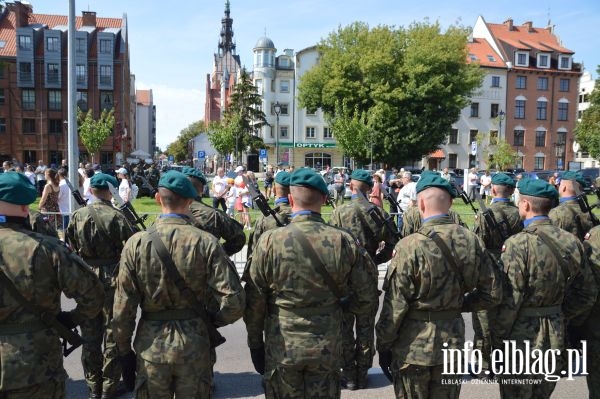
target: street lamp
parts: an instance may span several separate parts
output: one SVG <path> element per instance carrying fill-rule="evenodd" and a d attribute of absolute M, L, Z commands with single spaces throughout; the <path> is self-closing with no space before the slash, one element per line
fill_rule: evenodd
<path fill-rule="evenodd" d="M 274 111 L 276 115 L 276 132 L 275 136 L 276 142 L 276 164 L 280 163 L 279 162 L 279 116 L 281 112 L 281 106 L 278 101 L 277 101 L 274 106 Z"/>

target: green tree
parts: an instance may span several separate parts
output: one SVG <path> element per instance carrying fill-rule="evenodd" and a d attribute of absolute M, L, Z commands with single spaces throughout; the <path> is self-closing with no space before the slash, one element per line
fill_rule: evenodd
<path fill-rule="evenodd" d="M 181 131 L 176 140 L 167 146 L 165 153 L 168 155 L 173 155 L 175 162 L 180 162 L 188 160 L 192 161 L 189 156 L 193 156 L 190 144 L 191 140 L 204 132 L 204 121 L 200 120 L 193 123 Z"/>
<path fill-rule="evenodd" d="M 78 108 L 77 115 L 79 136 L 82 143 L 91 155 L 93 164 L 94 160 L 94 156 L 101 148 L 104 144 L 106 140 L 113 132 L 115 122 L 114 113 L 114 109 L 107 110 L 103 110 L 98 120 L 93 119 L 92 110 L 91 108 L 85 113 Z"/>
<path fill-rule="evenodd" d="M 582 150 L 589 152 L 590 156 L 593 158 L 600 158 L 600 65 L 597 69 L 598 78 L 596 79 L 594 89 L 590 95 L 590 106 L 583 112 L 581 120 L 577 124 L 574 130 L 574 134 L 577 141 L 580 145 Z"/>
<path fill-rule="evenodd" d="M 320 107 L 332 121 L 341 116 L 335 113 L 342 110 L 342 118 L 357 117 L 374 137 L 375 160 L 397 165 L 435 150 L 446 138 L 452 123 L 458 120 L 461 109 L 468 105 L 470 94 L 481 85 L 483 73 L 476 64 L 467 64 L 467 30 L 461 27 L 452 26 L 442 33 L 439 24 L 413 23 L 408 29 L 380 26 L 371 29 L 364 23 L 357 22 L 332 33 L 319 44 L 319 64 L 302 76 L 299 86 L 299 101 L 301 106 L 310 109 Z M 333 128 L 333 132 L 341 147 L 348 153 L 354 151 L 348 144 L 354 141 L 344 136 L 352 134 L 351 130 L 337 131 Z M 338 105 L 339 99 L 345 99 L 345 108 Z M 366 151 L 359 157 L 365 160 Z M 367 149 L 363 142 L 362 149 Z"/>

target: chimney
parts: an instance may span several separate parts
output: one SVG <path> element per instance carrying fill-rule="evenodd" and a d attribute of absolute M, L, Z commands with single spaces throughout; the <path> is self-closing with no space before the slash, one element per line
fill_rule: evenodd
<path fill-rule="evenodd" d="M 509 32 L 513 30 L 513 19 L 509 17 L 509 18 L 502 23 L 506 26 L 507 26 Z"/>
<path fill-rule="evenodd" d="M 87 26 L 96 27 L 96 12 L 90 11 L 83 11 L 82 14 L 82 26 Z"/>
<path fill-rule="evenodd" d="M 527 30 L 529 33 L 533 32 L 533 28 L 532 23 L 531 21 L 527 21 L 523 23 L 523 27 L 527 28 Z"/>
<path fill-rule="evenodd" d="M 23 3 L 20 1 L 16 1 L 12 4 L 8 3 L 6 6 L 10 9 L 9 10 L 15 13 L 16 23 L 17 28 L 21 27 L 25 27 L 29 25 L 29 20 L 32 12 L 32 8 L 31 4 Z"/>

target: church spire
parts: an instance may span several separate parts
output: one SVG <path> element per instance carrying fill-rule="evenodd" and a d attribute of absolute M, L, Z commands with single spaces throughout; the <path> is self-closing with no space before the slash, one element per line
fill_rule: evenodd
<path fill-rule="evenodd" d="M 224 16 L 222 19 L 222 26 L 220 35 L 220 39 L 218 47 L 220 56 L 228 52 L 235 54 L 235 48 L 236 46 L 233 40 L 233 35 L 234 35 L 232 26 L 233 20 L 230 16 L 230 0 L 225 0 L 225 11 Z"/>

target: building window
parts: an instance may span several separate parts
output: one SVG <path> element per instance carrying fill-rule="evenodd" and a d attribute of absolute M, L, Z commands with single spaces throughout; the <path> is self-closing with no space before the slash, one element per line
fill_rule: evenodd
<path fill-rule="evenodd" d="M 545 147 L 546 137 L 546 131 L 542 130 L 536 130 L 535 142 L 535 146 L 538 147 Z"/>
<path fill-rule="evenodd" d="M 108 54 L 112 53 L 112 40 L 108 39 L 101 39 L 99 40 L 100 44 L 100 53 Z"/>
<path fill-rule="evenodd" d="M 63 159 L 62 152 L 53 150 L 51 150 L 50 153 L 49 160 L 49 164 L 53 164 L 58 165 L 60 164 L 62 159 Z"/>
<path fill-rule="evenodd" d="M 279 63 L 280 68 L 281 67 L 285 67 L 285 68 L 289 67 L 289 65 L 290 63 L 288 58 L 286 57 L 282 57 L 278 59 Z"/>
<path fill-rule="evenodd" d="M 113 107 L 113 93 L 104 91 L 100 93 L 100 97 L 101 105 L 102 110 L 106 110 L 108 111 L 112 109 Z"/>
<path fill-rule="evenodd" d="M 306 115 L 308 115 L 312 116 L 316 115 L 317 109 L 318 108 L 307 108 L 306 111 Z"/>
<path fill-rule="evenodd" d="M 524 119 L 525 117 L 525 109 L 526 101 L 524 100 L 516 100 L 515 105 L 515 113 L 514 118 L 517 119 Z"/>
<path fill-rule="evenodd" d="M 448 140 L 448 144 L 458 144 L 458 129 L 454 128 L 452 128 L 450 132 Z"/>
<path fill-rule="evenodd" d="M 495 87 L 496 88 L 500 87 L 500 76 L 492 76 L 491 81 L 491 87 Z"/>
<path fill-rule="evenodd" d="M 280 83 L 280 92 L 283 93 L 289 93 L 290 89 L 290 81 L 288 80 L 281 80 Z"/>
<path fill-rule="evenodd" d="M 21 50 L 32 50 L 32 37 L 27 35 L 18 35 L 18 48 Z"/>
<path fill-rule="evenodd" d="M 517 53 L 516 51 L 515 61 L 515 65 L 518 66 L 528 67 L 529 65 L 529 54 L 528 52 L 518 51 Z"/>
<path fill-rule="evenodd" d="M 100 84 L 103 85 L 112 85 L 112 66 L 110 65 L 100 65 L 99 70 L 100 68 Z"/>
<path fill-rule="evenodd" d="M 559 84 L 559 91 L 564 92 L 568 92 L 570 88 L 570 80 L 568 79 L 560 79 Z"/>
<path fill-rule="evenodd" d="M 6 77 L 5 74 L 5 65 L 0 64 L 0 79 L 4 79 Z"/>
<path fill-rule="evenodd" d="M 5 104 L 5 93 L 4 88 L 0 88 L 0 104 Z"/>
<path fill-rule="evenodd" d="M 101 164 L 106 165 L 114 164 L 113 163 L 113 152 L 109 152 L 103 151 L 100 154 L 100 158 Z"/>
<path fill-rule="evenodd" d="M 559 132 L 557 132 L 557 144 L 561 145 L 565 145 L 566 143 L 566 138 L 567 132 L 563 131 Z"/>
<path fill-rule="evenodd" d="M 57 37 L 47 37 L 46 40 L 46 50 L 50 52 L 58 52 L 60 47 L 59 38 Z"/>
<path fill-rule="evenodd" d="M 260 95 L 264 94 L 263 89 L 264 91 L 263 84 L 263 80 L 261 79 L 256 79 L 255 82 L 255 86 L 257 89 L 257 93 Z"/>
<path fill-rule="evenodd" d="M 77 94 L 77 105 L 80 110 L 81 108 L 81 111 L 86 112 L 88 109 L 88 101 L 87 92 L 78 91 Z"/>
<path fill-rule="evenodd" d="M 543 156 L 536 156 L 534 159 L 534 169 L 537 170 L 541 170 L 545 169 L 544 166 L 545 157 Z"/>
<path fill-rule="evenodd" d="M 271 91 L 274 92 L 275 92 L 275 81 L 273 78 L 271 81 Z"/>
<path fill-rule="evenodd" d="M 75 45 L 76 49 L 76 53 L 86 53 L 87 47 L 87 39 L 85 38 L 76 38 L 76 42 Z"/>
<path fill-rule="evenodd" d="M 537 88 L 538 90 L 547 91 L 548 89 L 548 77 L 538 77 L 537 82 Z"/>
<path fill-rule="evenodd" d="M 448 167 L 451 169 L 456 169 L 457 167 L 457 154 L 448 154 L 449 158 L 449 163 Z"/>
<path fill-rule="evenodd" d="M 479 117 L 479 103 L 473 103 L 471 104 L 470 117 Z"/>
<path fill-rule="evenodd" d="M 20 62 L 19 65 L 19 80 L 23 82 L 32 82 L 33 80 L 32 68 L 32 64 L 28 62 Z"/>
<path fill-rule="evenodd" d="M 329 127 L 323 127 L 323 135 L 324 139 L 333 139 L 332 129 Z"/>
<path fill-rule="evenodd" d="M 566 121 L 568 120 L 568 116 L 569 104 L 566 102 L 559 102 L 558 105 L 558 118 L 556 118 L 560 121 Z"/>
<path fill-rule="evenodd" d="M 490 111 L 490 116 L 491 118 L 495 118 L 498 117 L 499 109 L 499 104 L 491 104 Z"/>
<path fill-rule="evenodd" d="M 48 93 L 48 109 L 51 111 L 60 111 L 61 109 L 61 94 L 62 94 L 60 90 L 49 90 Z"/>
<path fill-rule="evenodd" d="M 48 134 L 50 134 L 59 135 L 63 133 L 63 121 L 60 119 L 50 119 L 48 122 Z"/>
<path fill-rule="evenodd" d="M 471 143 L 477 140 L 477 136 L 479 132 L 477 129 L 471 129 L 469 132 L 469 143 Z"/>
<path fill-rule="evenodd" d="M 53 63 L 49 64 L 47 64 L 47 83 L 59 83 L 59 64 Z"/>
<path fill-rule="evenodd" d="M 536 118 L 538 120 L 546 120 L 547 118 L 547 101 L 537 101 Z"/>
<path fill-rule="evenodd" d="M 525 131 L 523 130 L 514 130 L 514 136 L 513 145 L 516 146 L 523 146 L 524 144 L 524 135 Z"/>
<path fill-rule="evenodd" d="M 288 138 L 288 133 L 289 129 L 288 126 L 280 126 L 280 138 Z"/>
<path fill-rule="evenodd" d="M 519 76 L 516 77 L 516 89 L 526 89 L 527 85 L 527 78 L 528 77 L 519 75 Z"/>
<path fill-rule="evenodd" d="M 550 66 L 550 55 L 546 53 L 542 53 L 537 55 L 537 67 L 540 68 L 549 68 Z"/>
<path fill-rule="evenodd" d="M 79 64 L 80 65 L 76 65 L 76 76 L 77 84 L 86 84 L 87 82 L 87 65 L 83 65 Z"/>
<path fill-rule="evenodd" d="M 331 155 L 326 153 L 314 152 L 316 153 L 307 153 L 305 156 L 305 166 L 308 167 L 313 168 L 319 171 L 324 169 L 327 166 L 331 166 Z"/>
<path fill-rule="evenodd" d="M 31 118 L 24 118 L 26 119 L 22 119 L 22 126 L 23 132 L 24 134 L 28 134 L 35 133 L 36 128 L 35 119 Z"/>
<path fill-rule="evenodd" d="M 572 66 L 572 58 L 569 56 L 564 55 L 560 55 L 559 58 L 558 67 L 559 69 L 570 70 Z"/>
<path fill-rule="evenodd" d="M 288 115 L 289 111 L 289 104 L 287 103 L 279 103 L 281 111 L 280 110 L 280 115 Z M 275 115 L 275 108 L 274 110 L 275 103 L 271 103 L 271 115 Z"/>
<path fill-rule="evenodd" d="M 0 118 L 0 133 L 6 133 L 6 118 Z"/>
<path fill-rule="evenodd" d="M 308 138 L 316 138 L 316 128 L 314 127 L 306 127 L 305 131 L 306 133 L 305 137 Z"/>
<path fill-rule="evenodd" d="M 22 92 L 22 109 L 25 110 L 34 110 L 35 108 L 35 90 L 23 89 Z"/>

